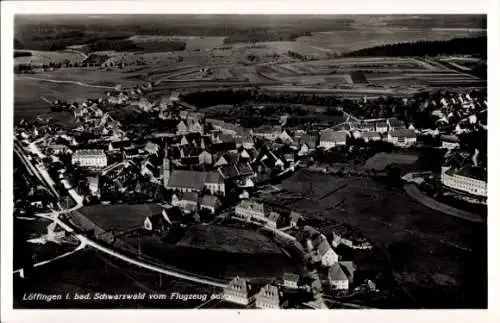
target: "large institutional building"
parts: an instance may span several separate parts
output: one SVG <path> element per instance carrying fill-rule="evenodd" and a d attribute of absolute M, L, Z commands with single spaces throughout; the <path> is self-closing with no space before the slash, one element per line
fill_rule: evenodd
<path fill-rule="evenodd" d="M 442 167 L 441 178 L 443 185 L 451 189 L 481 197 L 487 198 L 487 178 L 485 169 L 468 165 L 458 169 L 454 169 L 449 167 Z"/>
<path fill-rule="evenodd" d="M 89 150 L 86 149 L 82 150 L 77 150 L 72 156 L 72 164 L 77 164 L 82 167 L 98 168 L 102 168 L 107 166 L 107 157 L 104 150 Z"/>

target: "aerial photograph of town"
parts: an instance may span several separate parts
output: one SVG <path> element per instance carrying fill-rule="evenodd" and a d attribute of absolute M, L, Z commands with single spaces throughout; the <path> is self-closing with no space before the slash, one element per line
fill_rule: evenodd
<path fill-rule="evenodd" d="M 13 307 L 17 309 L 487 309 L 488 305 L 487 212 L 487 15 L 318 15 L 154 14 L 16 14 L 14 20 L 13 246 Z"/>

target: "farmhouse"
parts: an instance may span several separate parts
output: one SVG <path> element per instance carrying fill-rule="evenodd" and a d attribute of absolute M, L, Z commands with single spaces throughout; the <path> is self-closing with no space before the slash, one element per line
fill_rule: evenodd
<path fill-rule="evenodd" d="M 277 286 L 272 286 L 274 285 L 267 284 L 256 294 L 255 299 L 255 304 L 256 308 L 263 309 L 280 309 L 280 293 Z"/>
<path fill-rule="evenodd" d="M 248 305 L 252 299 L 250 295 L 250 287 L 247 280 L 236 277 L 228 283 L 228 285 L 224 287 L 223 296 L 224 300 L 235 303 L 243 305 Z"/>
<path fill-rule="evenodd" d="M 346 145 L 346 141 L 347 135 L 345 132 L 339 131 L 326 131 L 320 135 L 320 140 L 319 147 L 325 148 L 327 150 L 332 148 L 338 146 Z"/>
<path fill-rule="evenodd" d="M 417 139 L 417 138 L 416 134 L 414 130 L 405 129 L 403 130 L 398 130 L 390 131 L 387 135 L 387 141 L 395 145 L 396 146 L 403 147 L 407 147 L 412 145 L 416 143 Z"/>
<path fill-rule="evenodd" d="M 180 201 L 179 206 L 187 211 L 191 211 L 189 212 L 195 211 L 198 207 L 198 203 L 199 197 L 198 193 L 194 192 L 186 192 L 182 195 L 182 199 Z"/>

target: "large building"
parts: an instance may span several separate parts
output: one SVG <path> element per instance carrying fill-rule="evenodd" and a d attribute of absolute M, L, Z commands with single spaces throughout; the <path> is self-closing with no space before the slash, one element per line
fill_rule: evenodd
<path fill-rule="evenodd" d="M 98 168 L 102 168 L 107 166 L 107 157 L 104 150 L 96 150 L 85 149 L 81 150 L 76 150 L 72 156 L 72 164 L 82 166 L 80 167 Z"/>
<path fill-rule="evenodd" d="M 487 174 L 485 169 L 470 165 L 469 165 L 456 169 L 449 167 L 442 167 L 441 177 L 441 181 L 443 185 L 451 189 L 464 193 L 486 198 L 487 196 Z"/>
<path fill-rule="evenodd" d="M 346 145 L 347 136 L 346 132 L 340 131 L 334 131 L 328 130 L 330 131 L 324 131 L 320 136 L 319 148 L 320 147 L 324 148 L 327 150 L 334 147 L 338 146 L 342 146 Z"/>
<path fill-rule="evenodd" d="M 263 309 L 280 309 L 280 294 L 279 290 L 277 286 L 270 285 L 268 284 L 261 288 L 261 290 L 256 294 L 255 299 L 255 304 L 256 308 Z"/>
<path fill-rule="evenodd" d="M 213 194 L 225 195 L 225 185 L 223 177 L 217 172 L 212 171 L 208 172 L 185 170 L 170 170 L 170 162 L 164 159 L 163 168 L 164 175 L 163 176 L 164 185 L 167 189 L 178 190 L 182 192 L 199 192 L 206 188 Z"/>
<path fill-rule="evenodd" d="M 247 280 L 236 277 L 228 283 L 228 285 L 224 288 L 223 292 L 223 296 L 224 300 L 235 303 L 243 305 L 248 305 L 251 300 L 250 291 L 250 287 Z"/>
<path fill-rule="evenodd" d="M 267 221 L 264 204 L 256 201 L 250 200 L 243 200 L 236 206 L 235 211 L 236 216 L 248 220 L 251 218 Z"/>
<path fill-rule="evenodd" d="M 413 130 L 407 129 L 403 129 L 401 130 L 396 130 L 388 132 L 387 137 L 387 141 L 392 144 L 396 146 L 403 147 L 407 147 L 417 143 L 417 136 L 415 131 Z"/>

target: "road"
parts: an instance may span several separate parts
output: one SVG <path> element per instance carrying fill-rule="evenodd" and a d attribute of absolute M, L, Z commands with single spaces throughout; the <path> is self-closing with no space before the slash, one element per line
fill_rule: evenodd
<path fill-rule="evenodd" d="M 428 207 L 432 209 L 443 213 L 449 215 L 459 218 L 478 223 L 485 223 L 485 219 L 478 215 L 462 210 L 453 207 L 435 200 L 421 192 L 417 186 L 413 184 L 407 184 L 403 186 L 406 192 L 406 193 L 419 202 Z"/>
<path fill-rule="evenodd" d="M 73 84 L 86 87 L 100 88 L 114 90 L 115 88 L 116 87 L 108 86 L 94 85 L 78 81 L 66 80 L 60 80 L 43 78 L 26 76 L 15 75 L 15 78 L 21 79 L 20 78 L 30 79 L 54 83 L 62 83 Z"/>

